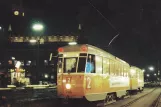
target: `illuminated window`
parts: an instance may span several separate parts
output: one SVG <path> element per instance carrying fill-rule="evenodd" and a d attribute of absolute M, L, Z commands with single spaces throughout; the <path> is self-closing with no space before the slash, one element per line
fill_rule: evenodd
<path fill-rule="evenodd" d="M 115 68 L 115 61 L 114 60 L 110 60 L 110 75 L 114 75 L 116 73 Z"/>
<path fill-rule="evenodd" d="M 109 59 L 105 58 L 103 58 L 103 73 L 105 74 L 109 74 Z"/>
<path fill-rule="evenodd" d="M 25 16 L 25 13 L 23 11 L 22 16 Z"/>
<path fill-rule="evenodd" d="M 101 74 L 102 74 L 102 57 L 98 56 L 96 56 L 96 73 Z"/>

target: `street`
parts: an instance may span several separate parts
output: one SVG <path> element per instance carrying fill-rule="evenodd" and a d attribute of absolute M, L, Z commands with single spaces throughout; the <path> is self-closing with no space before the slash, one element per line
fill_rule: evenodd
<path fill-rule="evenodd" d="M 123 99 L 119 100 L 116 102 L 112 104 L 110 104 L 107 106 L 105 107 L 138 107 L 136 106 L 141 107 L 153 107 L 153 105 L 152 105 L 157 98 L 160 94 L 161 93 L 161 89 L 160 88 L 154 89 L 156 88 L 145 88 L 143 92 L 142 93 L 138 92 L 136 95 L 132 95 L 128 98 Z M 77 102 L 73 101 L 72 104 L 69 105 L 69 104 L 64 105 L 58 102 L 57 98 L 48 99 L 46 98 L 47 99 L 36 100 L 36 99 L 34 100 L 32 99 L 26 102 L 16 102 L 18 103 L 11 105 L 14 107 L 43 107 L 72 107 L 72 106 L 79 107 L 96 107 L 94 106 L 96 105 L 91 103 L 87 104 L 84 102 Z M 160 103 L 159 102 L 157 107 L 161 107 Z M 160 101 L 161 103 L 161 100 Z"/>

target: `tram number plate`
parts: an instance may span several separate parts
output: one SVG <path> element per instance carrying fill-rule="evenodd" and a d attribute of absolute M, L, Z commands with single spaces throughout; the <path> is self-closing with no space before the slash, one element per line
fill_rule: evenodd
<path fill-rule="evenodd" d="M 67 78 L 66 79 L 67 83 L 70 83 L 71 82 L 71 78 L 69 77 Z"/>

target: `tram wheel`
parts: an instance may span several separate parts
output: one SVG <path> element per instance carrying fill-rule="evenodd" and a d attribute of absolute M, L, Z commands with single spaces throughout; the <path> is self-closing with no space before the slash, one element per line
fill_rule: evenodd
<path fill-rule="evenodd" d="M 113 94 L 107 94 L 106 98 L 104 100 L 104 104 L 105 106 L 112 103 L 116 102 L 116 96 L 113 92 Z"/>

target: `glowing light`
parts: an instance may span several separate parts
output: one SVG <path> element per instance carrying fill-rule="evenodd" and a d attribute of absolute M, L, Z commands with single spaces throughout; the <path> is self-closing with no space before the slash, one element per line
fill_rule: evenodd
<path fill-rule="evenodd" d="M 131 74 L 133 74 L 137 72 L 133 69 L 130 70 Z"/>
<path fill-rule="evenodd" d="M 32 43 L 36 43 L 37 41 L 33 39 L 28 42 Z"/>
<path fill-rule="evenodd" d="M 19 11 L 14 11 L 14 15 L 17 16 L 19 15 Z"/>
<path fill-rule="evenodd" d="M 63 83 L 67 82 L 65 81 L 67 80 L 63 80 Z"/>
<path fill-rule="evenodd" d="M 148 74 L 145 76 L 149 77 L 151 75 Z"/>
<path fill-rule="evenodd" d="M 25 13 L 23 11 L 22 16 L 25 16 Z"/>
<path fill-rule="evenodd" d="M 45 74 L 44 77 L 47 78 L 48 78 L 48 74 Z"/>
<path fill-rule="evenodd" d="M 153 75 L 156 76 L 156 73 Z"/>
<path fill-rule="evenodd" d="M 15 66 L 17 68 L 19 68 L 21 66 L 21 62 L 19 61 L 18 60 Z"/>
<path fill-rule="evenodd" d="M 11 57 L 12 60 L 15 60 L 15 57 Z"/>
<path fill-rule="evenodd" d="M 81 49 L 81 51 L 87 51 L 88 50 L 87 46 L 82 46 Z"/>
<path fill-rule="evenodd" d="M 71 89 L 71 84 L 66 84 L 66 89 Z"/>
<path fill-rule="evenodd" d="M 154 70 L 154 67 L 150 66 L 152 67 L 149 67 L 149 70 L 152 71 Z"/>
<path fill-rule="evenodd" d="M 145 69 L 141 70 L 144 72 L 145 72 Z"/>
<path fill-rule="evenodd" d="M 65 50 L 63 48 L 59 48 L 58 51 L 59 52 L 63 52 Z"/>
<path fill-rule="evenodd" d="M 44 26 L 41 24 L 34 24 L 32 28 L 36 31 L 40 31 L 43 30 Z"/>
<path fill-rule="evenodd" d="M 61 68 L 59 68 L 59 73 L 61 73 Z"/>
<path fill-rule="evenodd" d="M 0 25 L 0 30 L 2 30 L 2 27 Z"/>
<path fill-rule="evenodd" d="M 70 42 L 67 44 L 72 45 L 76 45 L 78 43 L 76 42 Z"/>

